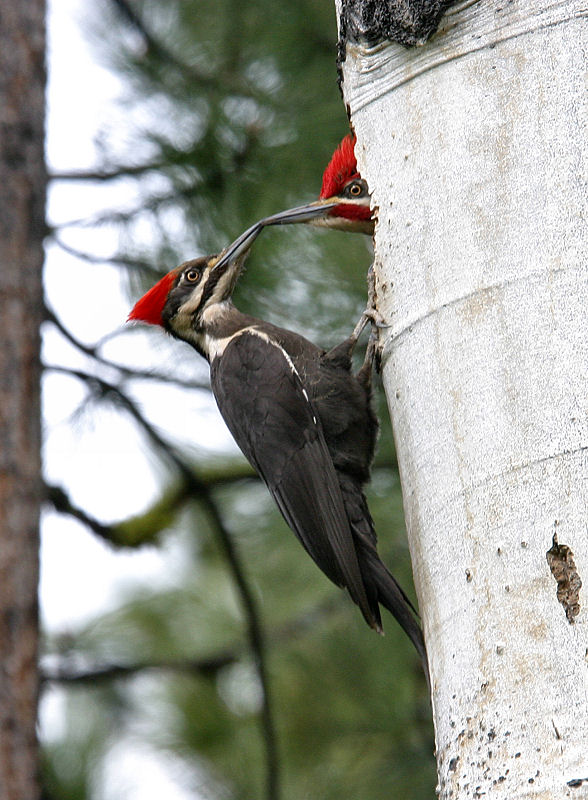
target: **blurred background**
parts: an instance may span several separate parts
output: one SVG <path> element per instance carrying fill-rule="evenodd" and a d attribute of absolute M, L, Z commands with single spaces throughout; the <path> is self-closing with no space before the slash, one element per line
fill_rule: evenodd
<path fill-rule="evenodd" d="M 349 129 L 336 74 L 335 4 L 321 0 L 148 0 L 52 1 L 49 10 L 48 162 L 52 178 L 49 191 L 44 340 L 45 477 L 50 501 L 43 516 L 41 601 L 44 632 L 41 726 L 46 800 L 254 799 L 373 800 L 433 798 L 435 785 L 434 742 L 426 685 L 414 650 L 391 616 L 384 616 L 385 638 L 373 634 L 349 599 L 327 580 L 304 552 L 227 433 L 209 389 L 207 365 L 193 350 L 158 330 L 124 324 L 133 302 L 162 275 L 185 259 L 218 251 L 258 218 L 317 197 L 329 155 Z M 371 247 L 369 237 L 294 227 L 265 231 L 255 246 L 234 298 L 241 309 L 295 330 L 328 348 L 348 335 L 364 306 Z M 414 598 L 391 429 L 381 388 L 375 380 L 382 429 L 369 500 L 380 542 L 380 555 Z"/>

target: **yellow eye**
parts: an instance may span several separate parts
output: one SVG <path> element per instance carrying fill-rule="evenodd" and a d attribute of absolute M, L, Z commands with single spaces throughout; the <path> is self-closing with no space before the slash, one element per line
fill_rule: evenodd
<path fill-rule="evenodd" d="M 186 272 L 184 276 L 187 281 L 193 283 L 197 282 L 200 278 L 200 272 L 195 269 L 191 269 Z"/>
<path fill-rule="evenodd" d="M 354 183 L 350 185 L 349 190 L 349 194 L 352 196 L 357 197 L 361 195 L 362 193 L 362 189 L 361 185 L 357 183 Z"/>

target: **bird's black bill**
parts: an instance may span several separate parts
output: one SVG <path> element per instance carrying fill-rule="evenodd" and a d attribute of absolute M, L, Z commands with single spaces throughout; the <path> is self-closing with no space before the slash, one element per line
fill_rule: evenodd
<path fill-rule="evenodd" d="M 327 216 L 329 212 L 340 203 L 321 199 L 318 201 L 290 209 L 262 219 L 259 223 L 262 226 L 302 223 L 310 221 L 318 218 Z"/>
<path fill-rule="evenodd" d="M 248 251 L 264 226 L 263 220 L 256 223 L 239 236 L 236 240 L 223 250 L 219 257 L 219 259 L 214 266 L 214 270 L 221 268 L 230 262 L 238 258 Z"/>
<path fill-rule="evenodd" d="M 267 226 L 302 223 L 327 216 L 330 210 L 338 206 L 337 202 L 319 200 L 312 203 L 290 209 L 262 219 L 253 225 L 243 233 L 219 255 L 219 259 L 214 266 L 214 270 L 220 269 L 230 262 L 238 258 L 248 251 L 263 228 Z"/>

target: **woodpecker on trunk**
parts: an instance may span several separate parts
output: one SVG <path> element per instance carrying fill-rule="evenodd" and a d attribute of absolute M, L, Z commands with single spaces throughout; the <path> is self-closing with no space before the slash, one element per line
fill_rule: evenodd
<path fill-rule="evenodd" d="M 322 185 L 318 201 L 284 211 L 261 220 L 260 225 L 291 224 L 305 222 L 317 226 L 352 232 L 357 232 L 373 235 L 375 222 L 370 203 L 371 199 L 366 181 L 362 179 L 357 169 L 355 154 L 355 137 L 349 133 L 341 142 L 333 154 L 323 174 Z"/>
<path fill-rule="evenodd" d="M 375 529 L 362 488 L 369 478 L 379 426 L 371 402 L 371 365 L 364 366 L 356 376 L 352 372 L 351 357 L 358 338 L 370 315 L 364 315 L 350 337 L 327 352 L 298 334 L 244 314 L 233 305 L 231 297 L 249 249 L 264 225 L 258 222 L 218 256 L 196 258 L 171 271 L 137 302 L 128 318 L 162 326 L 168 333 L 192 345 L 210 363 L 211 385 L 220 411 L 238 446 L 266 484 L 284 518 L 320 569 L 338 586 L 345 587 L 372 629 L 382 632 L 379 603 L 388 609 L 396 618 L 417 649 L 427 672 L 426 654 L 422 634 L 409 600 L 377 554 Z"/>
<path fill-rule="evenodd" d="M 250 236 L 257 236 L 263 227 L 289 224 L 304 223 L 349 232 L 356 232 L 373 235 L 375 226 L 375 215 L 371 208 L 371 198 L 367 184 L 358 172 L 355 154 L 355 137 L 349 133 L 341 142 L 334 152 L 323 174 L 322 185 L 318 200 L 307 204 L 286 210 L 262 219 L 249 228 L 234 244 L 248 240 Z M 364 319 L 370 319 L 374 328 L 386 327 L 376 307 L 375 277 L 373 263 L 368 270 L 368 301 Z M 377 343 L 377 336 L 372 332 L 362 372 L 369 369 L 374 361 L 379 372 L 380 352 Z"/>

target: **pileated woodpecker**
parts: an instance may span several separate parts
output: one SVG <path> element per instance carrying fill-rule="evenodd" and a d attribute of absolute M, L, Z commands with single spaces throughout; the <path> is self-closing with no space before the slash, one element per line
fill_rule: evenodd
<path fill-rule="evenodd" d="M 322 187 L 317 201 L 287 210 L 261 220 L 259 225 L 268 225 L 307 222 L 313 225 L 351 232 L 360 232 L 373 235 L 374 229 L 374 219 L 370 204 L 370 194 L 366 181 L 362 179 L 357 169 L 355 153 L 355 137 L 349 133 L 341 142 L 333 154 L 323 174 Z"/>
<path fill-rule="evenodd" d="M 161 326 L 173 336 L 187 342 L 209 361 L 213 393 L 221 413 L 237 444 L 266 484 L 284 518 L 315 562 L 336 585 L 345 587 L 371 627 L 381 633 L 380 603 L 397 618 L 419 652 L 426 672 L 426 654 L 421 630 L 415 619 L 410 601 L 378 556 L 374 526 L 362 488 L 368 482 L 379 427 L 371 402 L 371 363 L 369 359 L 356 376 L 351 372 L 351 357 L 358 338 L 370 315 L 364 315 L 349 338 L 327 352 L 298 334 L 244 314 L 233 305 L 231 297 L 248 252 L 263 225 L 258 222 L 219 255 L 191 259 L 170 272 L 137 302 L 128 318 Z"/>

